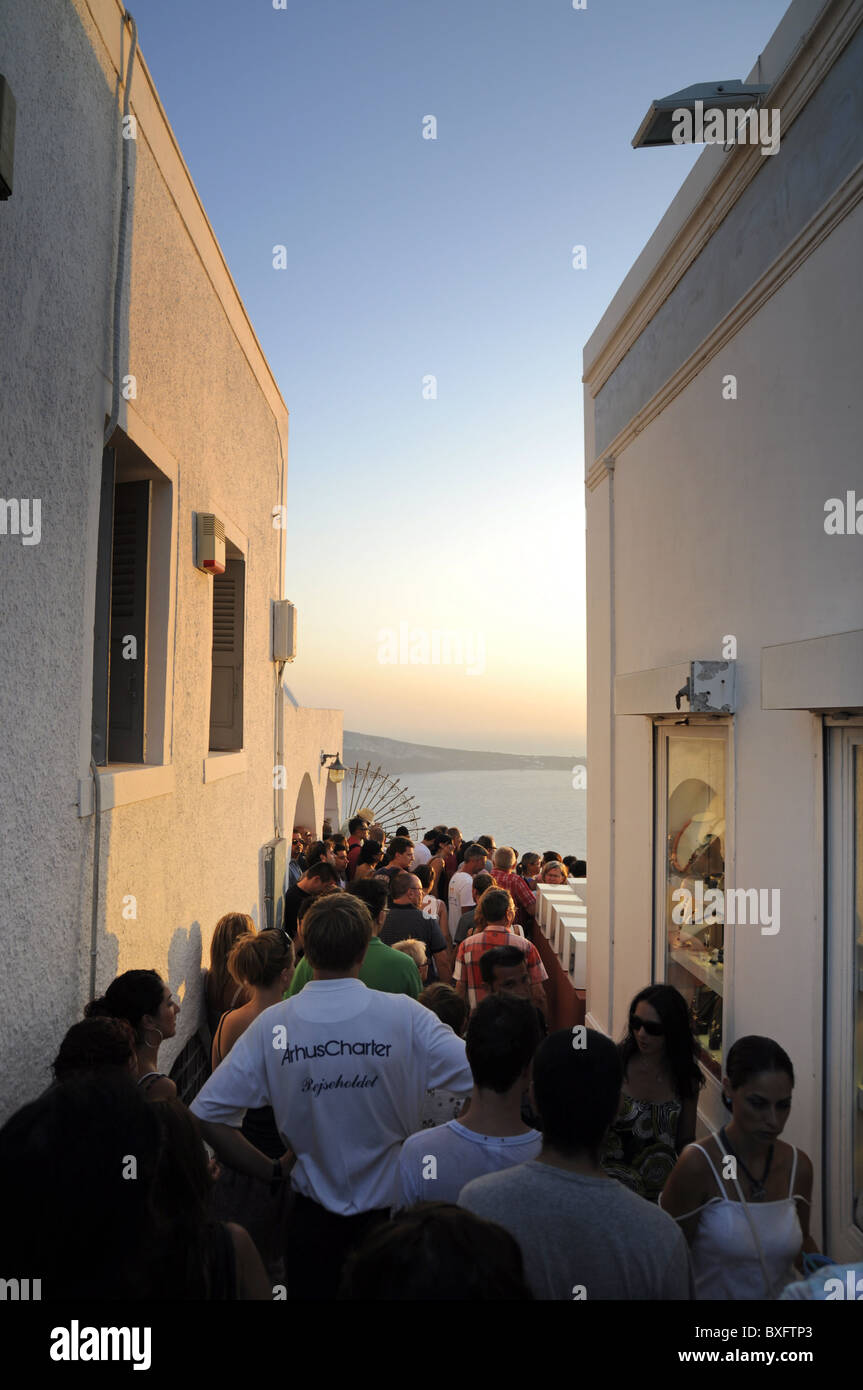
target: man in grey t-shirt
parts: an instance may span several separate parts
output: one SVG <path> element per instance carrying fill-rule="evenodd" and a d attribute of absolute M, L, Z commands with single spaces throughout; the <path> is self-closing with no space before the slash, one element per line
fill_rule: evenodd
<path fill-rule="evenodd" d="M 469 1182 L 460 1192 L 459 1205 L 506 1228 L 521 1246 L 527 1280 L 539 1300 L 680 1300 L 694 1297 L 688 1250 L 683 1233 L 668 1215 L 602 1173 L 598 1160 L 602 1139 L 617 1110 L 623 1075 L 616 1044 L 597 1031 L 576 1029 L 554 1033 L 543 1042 L 534 1057 L 531 1103 L 542 1119 L 543 1143 L 540 1158 Z"/>

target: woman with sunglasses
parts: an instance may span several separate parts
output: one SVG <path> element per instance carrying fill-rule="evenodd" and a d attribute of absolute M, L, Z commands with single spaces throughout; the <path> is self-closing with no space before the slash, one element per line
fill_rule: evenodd
<path fill-rule="evenodd" d="M 794 1280 L 793 1265 L 800 1265 L 803 1252 L 817 1252 L 817 1245 L 808 1232 L 814 1170 L 806 1153 L 779 1139 L 790 1113 L 795 1074 L 788 1054 L 773 1039 L 751 1034 L 738 1040 L 727 1054 L 721 1099 L 732 1116 L 721 1129 L 699 1144 L 693 1143 L 681 1156 L 663 1192 L 659 1205 L 679 1222 L 690 1246 L 696 1299 L 777 1299 L 785 1285 Z"/>
<path fill-rule="evenodd" d="M 697 1046 L 691 1030 L 686 1002 L 673 986 L 658 984 L 643 989 L 630 1004 L 628 1032 L 619 1046 L 623 1068 L 623 1084 L 619 1112 L 604 1141 L 601 1159 L 602 1170 L 651 1202 L 656 1202 L 684 1147 L 695 1139 L 698 1089 L 705 1083 L 697 1063 Z"/>

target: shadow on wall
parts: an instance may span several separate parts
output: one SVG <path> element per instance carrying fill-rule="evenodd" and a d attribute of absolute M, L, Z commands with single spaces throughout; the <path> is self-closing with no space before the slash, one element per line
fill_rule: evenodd
<path fill-rule="evenodd" d="M 202 931 L 200 923 L 195 919 L 188 929 L 177 928 L 174 932 L 168 948 L 167 961 L 167 981 L 174 997 L 181 1007 L 175 1038 L 164 1049 L 164 1057 L 160 1054 L 161 1064 L 171 1062 L 191 1035 L 197 1031 L 205 1017 L 204 1002 L 204 979 L 202 967 Z"/>

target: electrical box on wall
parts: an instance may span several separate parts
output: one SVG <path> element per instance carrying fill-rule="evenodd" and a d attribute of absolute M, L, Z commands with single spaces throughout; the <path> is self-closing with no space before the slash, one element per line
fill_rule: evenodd
<path fill-rule="evenodd" d="M 273 601 L 273 643 L 272 660 L 276 662 L 292 662 L 296 656 L 297 612 L 295 605 L 287 600 Z"/>
<path fill-rule="evenodd" d="M 11 196 L 13 183 L 14 142 L 16 113 L 16 103 L 8 83 L 4 77 L 0 74 L 0 200 L 6 200 Z"/>
<path fill-rule="evenodd" d="M 735 709 L 736 662 L 732 660 L 694 660 L 691 664 L 688 698 L 690 713 L 733 713 Z"/>
<path fill-rule="evenodd" d="M 225 531 L 224 524 L 214 514 L 198 513 L 196 517 L 196 567 L 208 574 L 225 574 L 226 564 Z"/>
<path fill-rule="evenodd" d="M 285 885 L 288 863 L 287 841 L 283 838 L 276 838 L 264 845 L 261 852 L 264 882 L 264 916 L 266 929 L 284 930 L 284 905 Z"/>
<path fill-rule="evenodd" d="M 614 681 L 614 709 L 616 715 L 646 715 L 654 717 L 681 713 L 734 714 L 736 706 L 736 659 L 710 660 L 678 661 L 670 666 L 617 674 Z"/>

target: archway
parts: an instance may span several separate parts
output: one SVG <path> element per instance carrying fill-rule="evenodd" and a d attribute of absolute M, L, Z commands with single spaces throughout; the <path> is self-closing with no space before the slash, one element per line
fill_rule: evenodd
<path fill-rule="evenodd" d="M 317 824 L 317 818 L 313 785 L 309 774 L 305 772 L 297 796 L 293 818 L 289 825 L 290 831 L 295 827 L 300 827 L 311 830 L 315 839 L 320 834 L 320 828 Z"/>
<path fill-rule="evenodd" d="M 324 805 L 324 820 L 329 820 L 333 832 L 338 832 L 340 825 L 339 792 L 338 786 L 331 781 L 327 774 Z"/>

